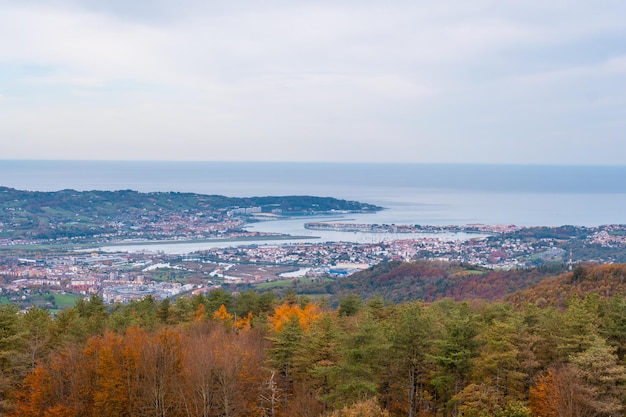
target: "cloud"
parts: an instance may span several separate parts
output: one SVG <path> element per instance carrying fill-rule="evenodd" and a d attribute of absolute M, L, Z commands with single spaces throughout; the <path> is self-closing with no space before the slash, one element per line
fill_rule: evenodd
<path fill-rule="evenodd" d="M 525 136 L 549 138 L 551 150 L 563 145 L 569 128 L 563 126 L 568 117 L 604 131 L 609 139 L 619 135 L 615 126 L 626 91 L 614 87 L 623 79 L 626 63 L 623 47 L 625 5 L 611 0 L 590 4 L 581 0 L 547 3 L 534 0 L 518 3 L 491 0 L 431 2 L 421 1 L 270 2 L 132 1 L 103 2 L 75 0 L 0 2 L 0 98 L 0 138 L 20 138 L 10 158 L 41 149 L 41 155 L 119 158 L 136 151 L 148 158 L 207 159 L 376 160 L 380 158 L 440 162 L 465 158 L 470 162 L 537 160 L 531 149 L 511 152 Z M 587 147 L 581 145 L 580 162 L 590 157 Z M 385 153 L 389 149 L 405 149 L 401 155 Z M 612 118 L 589 110 L 591 104 Z M 560 157 L 553 150 L 543 158 Z M 72 145 L 59 150 L 58 142 Z"/>

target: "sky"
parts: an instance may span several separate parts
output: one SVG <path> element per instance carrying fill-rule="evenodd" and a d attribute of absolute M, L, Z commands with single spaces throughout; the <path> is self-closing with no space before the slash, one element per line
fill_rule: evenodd
<path fill-rule="evenodd" d="M 0 0 L 0 159 L 389 162 L 602 165 L 626 165 L 626 2 L 622 0 L 443 0 L 331 1 L 97 0 Z"/>

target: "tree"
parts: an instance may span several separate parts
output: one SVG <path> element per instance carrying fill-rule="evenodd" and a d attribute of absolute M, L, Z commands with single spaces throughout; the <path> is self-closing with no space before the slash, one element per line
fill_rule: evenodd
<path fill-rule="evenodd" d="M 480 345 L 476 338 L 479 333 L 476 319 L 466 303 L 456 304 L 445 300 L 433 306 L 436 310 L 436 314 L 443 316 L 437 321 L 443 321 L 444 333 L 441 339 L 435 340 L 435 352 L 433 359 L 438 368 L 433 374 L 431 381 L 437 394 L 447 407 L 452 408 L 452 415 L 458 415 L 457 402 L 453 399 L 465 386 L 472 370 L 472 360 L 477 354 L 477 350 Z"/>
<path fill-rule="evenodd" d="M 25 365 L 20 353 L 24 344 L 24 332 L 20 329 L 18 315 L 18 307 L 14 305 L 0 305 L 0 412 L 6 410 L 11 405 L 7 397 L 9 392 L 14 384 L 23 378 Z"/>
<path fill-rule="evenodd" d="M 106 307 L 102 298 L 96 295 L 92 295 L 88 301 L 82 300 L 78 300 L 75 307 L 78 312 L 79 316 L 84 323 L 85 328 L 88 335 L 102 334 L 106 326 L 108 315 Z"/>
<path fill-rule="evenodd" d="M 147 295 L 140 300 L 131 302 L 128 307 L 130 309 L 133 319 L 132 324 L 147 330 L 154 330 L 157 326 L 157 302 L 151 295 Z"/>
<path fill-rule="evenodd" d="M 18 391 L 16 395 L 16 406 L 11 415 L 15 417 L 46 417 L 46 412 L 54 403 L 54 396 L 51 378 L 46 368 L 42 366 L 37 366 L 24 380 L 22 390 Z"/>
<path fill-rule="evenodd" d="M 198 305 L 194 312 L 193 317 L 193 322 L 196 323 L 200 323 L 206 321 L 208 318 L 208 314 L 207 316 L 205 305 L 203 304 L 198 304 Z"/>
<path fill-rule="evenodd" d="M 260 312 L 259 301 L 259 297 L 258 293 L 252 290 L 249 290 L 238 295 L 235 300 L 234 312 L 237 317 L 246 317 L 250 313 L 257 316 Z"/>
<path fill-rule="evenodd" d="M 25 333 L 26 348 L 30 363 L 31 369 L 35 367 L 36 363 L 44 357 L 47 352 L 51 347 L 52 337 L 52 319 L 48 310 L 32 307 L 21 317 L 20 324 Z"/>
<path fill-rule="evenodd" d="M 220 289 L 211 290 L 206 300 L 207 313 L 212 314 L 220 308 L 223 304 L 227 310 L 232 310 L 233 296 L 220 288 Z"/>
<path fill-rule="evenodd" d="M 248 312 L 247 316 L 242 317 L 235 320 L 235 325 L 236 329 L 245 331 L 249 331 L 252 327 L 253 315 L 252 311 Z"/>
<path fill-rule="evenodd" d="M 304 308 L 296 304 L 284 303 L 275 308 L 274 314 L 267 319 L 272 327 L 278 333 L 285 324 L 295 319 L 304 330 L 308 330 L 312 323 L 319 319 L 321 316 L 321 311 L 319 307 L 316 303 L 309 303 L 304 306 Z"/>
<path fill-rule="evenodd" d="M 171 302 L 168 296 L 160 302 L 157 307 L 156 316 L 160 324 L 171 324 L 173 316 L 173 310 Z"/>
<path fill-rule="evenodd" d="M 425 406 L 425 387 L 428 375 L 432 369 L 431 355 L 433 328 L 432 317 L 415 302 L 398 308 L 398 316 L 391 331 L 391 339 L 394 359 L 393 364 L 399 379 L 405 382 L 401 383 L 408 393 L 405 409 L 409 417 L 414 417 L 420 408 Z"/>
<path fill-rule="evenodd" d="M 466 415 L 474 414 L 478 415 L 482 412 L 491 415 L 497 411 L 506 409 L 507 405 L 519 402 L 525 399 L 525 387 L 524 383 L 527 376 L 521 368 L 521 362 L 519 358 L 519 351 L 514 342 L 515 335 L 519 334 L 519 329 L 514 320 L 509 318 L 505 321 L 495 321 L 481 333 L 483 343 L 479 350 L 479 354 L 474 363 L 472 375 L 472 382 L 454 397 L 462 404 L 458 407 Z"/>
<path fill-rule="evenodd" d="M 540 375 L 536 383 L 530 388 L 529 397 L 529 404 L 533 417 L 559 417 L 559 406 L 560 400 L 559 391 L 555 381 L 555 377 L 552 371 L 548 371 L 546 375 Z"/>
<path fill-rule="evenodd" d="M 382 409 L 378 404 L 375 398 L 371 398 L 366 400 L 358 402 L 350 406 L 347 406 L 330 414 L 329 417 L 388 417 L 390 416 L 389 412 Z"/>
<path fill-rule="evenodd" d="M 530 389 L 529 404 L 532 415 L 536 417 L 592 417 L 597 415 L 594 409 L 590 407 L 593 396 L 593 390 L 582 381 L 578 369 L 568 364 L 550 367 L 546 375 L 540 376 L 535 385 Z"/>
<path fill-rule="evenodd" d="M 336 408 L 348 406 L 364 399 L 371 398 L 377 395 L 381 391 L 384 398 L 380 398 L 384 408 L 390 401 L 388 390 L 388 380 L 387 376 L 391 359 L 390 355 L 391 345 L 389 338 L 382 323 L 374 319 L 370 313 L 364 311 L 360 314 L 351 318 L 345 326 L 345 333 L 339 351 L 340 357 L 336 377 L 336 388 L 326 396 L 326 402 Z"/>
<path fill-rule="evenodd" d="M 608 344 L 616 348 L 616 354 L 621 361 L 626 354 L 626 297 L 621 294 L 612 297 L 604 302 L 600 307 L 599 312 L 600 323 L 599 328 L 599 332 L 603 337 L 607 339 Z"/>
<path fill-rule="evenodd" d="M 339 302 L 339 314 L 343 316 L 352 316 L 356 314 L 363 306 L 363 300 L 358 295 L 354 294 L 349 294 L 349 295 L 342 297 Z"/>
<path fill-rule="evenodd" d="M 99 416 L 106 417 L 120 416 L 126 414 L 130 408 L 129 390 L 127 390 L 125 374 L 129 369 L 129 364 L 124 362 L 123 348 L 124 342 L 123 337 L 107 331 L 102 337 L 94 337 L 89 340 L 85 349 L 85 359 L 93 363 L 95 369 L 93 399 L 93 405 L 98 411 Z"/>
<path fill-rule="evenodd" d="M 317 399 L 324 404 L 324 409 L 329 406 L 329 395 L 336 386 L 338 377 L 340 355 L 339 351 L 340 333 L 337 323 L 337 317 L 330 313 L 324 313 L 320 319 L 313 323 L 309 331 L 304 334 L 302 345 L 295 364 L 310 390 L 314 392 Z"/>
<path fill-rule="evenodd" d="M 181 380 L 182 364 L 182 338 L 179 331 L 172 329 L 164 328 L 149 339 L 147 344 L 141 347 L 141 361 L 138 371 L 140 375 L 139 397 L 140 403 L 140 412 L 161 417 L 173 415 L 175 410 L 179 409 L 177 390 Z"/>
<path fill-rule="evenodd" d="M 504 410 L 496 412 L 495 417 L 531 417 L 530 411 L 528 407 L 527 407 L 521 403 L 517 402 L 513 402 L 508 404 Z"/>
<path fill-rule="evenodd" d="M 570 356 L 584 351 L 590 347 L 597 336 L 598 332 L 597 324 L 598 320 L 596 309 L 592 304 L 588 302 L 591 299 L 582 299 L 577 296 L 573 296 L 568 302 L 567 308 L 560 318 L 560 320 L 547 321 L 545 330 L 556 335 L 556 346 L 547 347 L 560 355 L 555 360 L 555 362 L 567 362 Z"/>
<path fill-rule="evenodd" d="M 590 347 L 585 351 L 575 355 L 571 359 L 572 364 L 578 368 L 581 379 L 589 388 L 593 395 L 588 404 L 591 409 L 596 411 L 596 415 L 608 417 L 622 413 L 623 407 L 622 401 L 626 392 L 626 368 L 618 362 L 618 358 L 615 354 L 615 349 L 608 346 L 603 339 L 596 337 Z"/>
<path fill-rule="evenodd" d="M 293 394 L 292 389 L 292 385 L 293 379 L 292 372 L 295 365 L 297 356 L 302 346 L 304 331 L 299 322 L 297 316 L 291 315 L 289 320 L 283 323 L 280 327 L 269 339 L 273 344 L 268 353 L 270 366 L 278 372 L 282 383 L 281 389 L 283 394 L 283 412 L 284 416 L 289 416 L 289 397 Z"/>
<path fill-rule="evenodd" d="M 219 308 L 218 310 L 213 313 L 213 319 L 221 322 L 227 327 L 232 327 L 234 323 L 233 322 L 233 317 L 226 309 L 225 305 L 222 304 Z"/>

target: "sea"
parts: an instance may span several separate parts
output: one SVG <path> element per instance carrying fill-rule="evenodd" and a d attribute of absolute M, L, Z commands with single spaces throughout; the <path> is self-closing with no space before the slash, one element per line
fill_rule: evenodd
<path fill-rule="evenodd" d="M 626 224 L 626 166 L 562 166 L 526 165 L 327 163 L 117 161 L 80 161 L 0 160 L 0 186 L 32 191 L 83 190 L 134 190 L 142 192 L 169 191 L 233 196 L 302 195 L 326 196 L 375 204 L 386 208 L 378 213 L 334 216 L 326 220 L 376 224 L 463 225 L 476 223 L 538 226 Z M 286 233 L 329 241 L 346 241 L 373 242 L 404 237 L 400 236 L 346 232 L 319 232 L 304 229 L 304 223 L 312 220 L 299 218 L 250 224 L 250 230 Z M 159 250 L 170 251 L 163 245 L 158 245 Z M 181 244 L 175 244 L 178 252 L 183 250 Z"/>

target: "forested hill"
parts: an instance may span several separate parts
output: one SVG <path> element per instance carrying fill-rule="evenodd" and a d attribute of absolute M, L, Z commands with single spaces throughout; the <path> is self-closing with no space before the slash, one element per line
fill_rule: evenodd
<path fill-rule="evenodd" d="M 263 212 L 281 213 L 286 215 L 313 214 L 335 211 L 365 211 L 374 212 L 383 208 L 369 204 L 326 197 L 300 196 L 275 196 L 240 198 L 190 193 L 166 192 L 143 193 L 130 190 L 108 191 L 85 191 L 65 190 L 53 192 L 23 191 L 0 186 L 0 238 L 51 239 L 61 237 L 82 237 L 105 233 L 112 233 L 116 231 L 116 225 L 123 223 L 130 227 L 146 221 L 158 221 L 176 216 L 181 217 L 200 217 L 206 222 L 217 221 L 230 210 L 238 208 L 244 209 L 254 207 Z"/>
<path fill-rule="evenodd" d="M 301 287 L 299 292 L 326 292 L 336 300 L 348 294 L 355 294 L 366 299 L 378 295 L 386 300 L 394 302 L 413 301 L 433 301 L 444 298 L 450 298 L 456 300 L 481 299 L 488 300 L 502 300 L 508 295 L 538 283 L 547 277 L 552 277 L 563 271 L 564 267 L 558 266 L 502 271 L 496 271 L 468 265 L 424 260 L 410 263 L 404 263 L 396 261 L 380 264 L 345 278 L 340 278 L 331 283 L 324 284 L 324 289 L 319 283 L 309 287 Z"/>
<path fill-rule="evenodd" d="M 380 264 L 369 269 L 325 284 L 326 293 L 335 301 L 352 294 L 367 300 L 377 296 L 392 302 L 424 301 L 430 302 L 445 298 L 461 301 L 477 299 L 491 301 L 506 301 L 519 306 L 530 303 L 545 306 L 565 307 L 568 300 L 575 296 L 583 297 L 590 294 L 596 294 L 604 298 L 626 293 L 626 264 L 600 265 L 579 265 L 570 273 L 564 265 L 504 271 L 497 271 L 466 265 L 424 260 L 411 263 L 405 263 L 396 261 Z M 300 285 L 298 289 L 300 293 L 321 291 L 319 283 L 310 287 Z"/>
<path fill-rule="evenodd" d="M 168 192 L 156 192 L 144 193 L 131 190 L 105 191 L 86 191 L 64 190 L 52 192 L 24 191 L 0 186 L 0 207 L 4 213 L 8 209 L 19 209 L 26 212 L 33 211 L 40 213 L 46 209 L 58 211 L 58 216 L 68 211 L 73 215 L 80 212 L 95 215 L 114 215 L 122 211 L 145 210 L 193 210 L 204 209 L 213 211 L 239 207 L 260 207 L 265 210 L 278 209 L 288 213 L 314 212 L 338 210 L 355 211 L 377 211 L 383 208 L 370 204 L 338 199 L 330 197 L 298 196 L 231 197 L 217 195 L 207 195 L 192 193 Z"/>
<path fill-rule="evenodd" d="M 626 264 L 615 264 L 611 265 L 579 265 L 571 272 L 547 278 L 537 284 L 509 296 L 508 301 L 516 305 L 522 305 L 530 303 L 541 305 L 549 305 L 559 307 L 565 307 L 566 303 L 575 295 L 582 297 L 592 294 L 596 294 L 603 298 L 626 294 Z"/>

